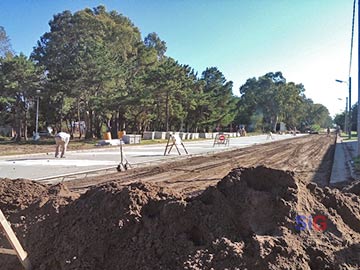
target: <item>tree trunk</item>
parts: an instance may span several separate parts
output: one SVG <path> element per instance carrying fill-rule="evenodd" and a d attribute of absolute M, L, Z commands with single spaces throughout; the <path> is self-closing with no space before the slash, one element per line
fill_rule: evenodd
<path fill-rule="evenodd" d="M 17 142 L 21 141 L 22 133 L 22 126 L 21 115 L 21 111 L 17 105 L 15 108 L 14 123 L 15 121 L 15 129 L 16 133 L 15 140 Z"/>
<path fill-rule="evenodd" d="M 25 109 L 23 123 L 24 136 L 24 140 L 27 141 L 28 139 L 27 133 L 28 131 L 27 124 L 28 126 L 27 116 L 27 112 Z"/>
<path fill-rule="evenodd" d="M 118 129 L 117 122 L 118 122 L 116 117 L 116 113 L 113 113 L 111 117 L 110 124 L 110 129 L 112 137 L 113 138 L 117 138 L 118 134 L 117 136 Z"/>
<path fill-rule="evenodd" d="M 278 117 L 277 114 L 274 120 L 274 123 L 273 130 L 276 134 L 276 130 L 278 119 Z"/>
<path fill-rule="evenodd" d="M 80 101 L 78 97 L 77 102 L 77 115 L 78 121 L 79 135 L 79 139 L 81 139 L 82 135 L 81 123 L 80 112 Z"/>
<path fill-rule="evenodd" d="M 119 128 L 120 130 L 124 130 L 126 129 L 126 125 L 124 116 L 124 112 L 120 109 L 122 108 L 119 108 L 118 115 Z"/>
<path fill-rule="evenodd" d="M 102 137 L 101 131 L 102 129 L 103 122 L 97 117 L 94 118 L 95 137 L 101 139 Z"/>
<path fill-rule="evenodd" d="M 85 138 L 88 139 L 90 139 L 92 136 L 92 115 L 91 117 L 89 116 L 93 114 L 91 113 L 93 112 L 89 110 L 86 114 L 85 118 L 86 126 Z"/>
<path fill-rule="evenodd" d="M 170 131 L 169 130 L 169 91 L 167 91 L 166 94 L 166 132 Z"/>
<path fill-rule="evenodd" d="M 60 130 L 58 131 L 62 131 L 62 127 L 63 117 L 63 97 L 61 100 L 60 118 Z"/>

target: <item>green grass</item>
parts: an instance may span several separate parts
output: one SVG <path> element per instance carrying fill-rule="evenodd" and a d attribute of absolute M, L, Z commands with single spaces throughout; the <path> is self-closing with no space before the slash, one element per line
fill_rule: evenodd
<path fill-rule="evenodd" d="M 353 162 L 355 171 L 358 173 L 360 172 L 360 157 L 355 157 L 354 159 L 353 157 Z"/>
<path fill-rule="evenodd" d="M 18 142 L 14 141 L 6 138 L 3 140 L 0 139 L 0 145 L 15 145 L 13 144 L 20 145 L 50 145 L 55 144 L 55 142 L 54 138 L 41 138 L 40 140 L 36 141 L 35 142 L 32 138 L 28 138 L 28 141 L 22 140 Z M 71 139 L 71 143 L 73 144 L 80 145 L 86 145 L 97 144 L 95 143 L 99 140 L 95 139 L 89 139 L 91 140 L 85 139 L 87 140 L 83 139 L 79 140 L 80 139 Z"/>
<path fill-rule="evenodd" d="M 340 135 L 343 139 L 343 141 L 346 141 L 357 140 L 357 133 L 356 131 L 352 131 L 351 136 L 351 138 L 349 138 L 347 133 L 342 132 Z"/>

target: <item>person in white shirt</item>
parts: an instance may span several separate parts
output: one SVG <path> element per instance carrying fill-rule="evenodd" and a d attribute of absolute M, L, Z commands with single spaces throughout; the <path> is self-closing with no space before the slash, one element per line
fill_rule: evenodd
<path fill-rule="evenodd" d="M 60 148 L 61 146 L 61 153 L 60 157 L 63 158 L 65 158 L 65 154 L 66 152 L 67 146 L 70 140 L 70 134 L 69 134 L 65 132 L 60 132 L 55 135 L 56 149 L 55 154 L 55 158 L 58 158 Z"/>

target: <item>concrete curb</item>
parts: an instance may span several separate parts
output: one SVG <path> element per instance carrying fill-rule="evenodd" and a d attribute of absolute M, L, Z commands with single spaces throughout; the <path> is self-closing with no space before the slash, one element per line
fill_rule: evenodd
<path fill-rule="evenodd" d="M 333 162 L 330 180 L 330 184 L 334 184 L 342 182 L 348 182 L 350 177 L 351 178 L 352 178 L 353 170 L 351 164 L 351 159 L 352 161 L 351 155 L 349 150 L 346 146 L 346 143 L 343 142 L 341 137 L 337 137 L 336 142 Z"/>

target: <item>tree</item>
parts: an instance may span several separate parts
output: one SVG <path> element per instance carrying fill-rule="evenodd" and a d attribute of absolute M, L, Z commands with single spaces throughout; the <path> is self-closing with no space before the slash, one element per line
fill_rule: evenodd
<path fill-rule="evenodd" d="M 277 122 L 282 121 L 290 128 L 302 128 L 316 124 L 322 127 L 328 127 L 331 123 L 331 118 L 326 107 L 320 104 L 314 104 L 312 100 L 306 98 L 304 93 L 306 88 L 301 84 L 296 84 L 292 82 L 287 82 L 281 72 L 271 72 L 258 78 L 254 78 L 248 79 L 246 83 L 240 87 L 241 98 L 238 104 L 238 110 L 239 116 L 236 117 L 243 123 L 256 126 L 260 129 L 268 129 L 276 131 Z M 262 118 L 263 125 L 261 126 L 260 118 Z"/>
<path fill-rule="evenodd" d="M 13 52 L 11 46 L 10 40 L 6 33 L 6 32 L 3 26 L 0 26 L 0 58 L 3 58 L 7 56 L 12 56 L 13 54 Z"/>
<path fill-rule="evenodd" d="M 15 127 L 16 133 L 16 140 L 19 141 L 23 136 L 27 141 L 28 129 L 29 111 L 34 105 L 36 94 L 36 90 L 39 89 L 42 76 L 42 71 L 36 67 L 34 63 L 21 53 L 19 56 L 5 58 L 1 60 L 0 67 L 0 89 L 2 89 L 0 99 L 1 106 L 3 107 L 9 121 Z"/>
<path fill-rule="evenodd" d="M 275 130 L 280 117 L 285 114 L 284 104 L 286 104 L 289 94 L 289 90 L 286 84 L 286 80 L 283 76 L 281 72 L 271 72 L 262 76 L 257 79 L 253 78 L 248 80 L 244 85 L 240 87 L 241 100 L 244 100 L 240 103 L 246 108 L 248 118 L 255 114 L 262 114 L 264 124 L 263 128 L 271 130 Z"/>
<path fill-rule="evenodd" d="M 113 11 L 108 13 L 103 6 L 92 9 L 86 9 L 72 14 L 69 10 L 56 15 L 50 23 L 50 31 L 42 36 L 32 55 L 33 59 L 46 68 L 53 96 L 60 100 L 60 105 L 63 109 L 65 97 L 74 98 L 74 105 L 79 107 L 82 103 L 85 112 L 83 116 L 86 120 L 87 132 L 86 137 L 99 136 L 101 127 L 110 112 L 105 106 L 108 96 L 113 97 L 127 94 L 121 94 L 113 95 L 112 93 L 126 92 L 126 70 L 128 62 L 137 52 L 137 46 L 141 41 L 139 32 L 129 19 Z M 75 119 L 80 116 L 68 115 Z M 80 110 L 70 110 L 75 112 Z M 60 118 L 60 128 L 62 122 Z"/>
<path fill-rule="evenodd" d="M 333 123 L 334 122 L 336 126 L 340 126 L 341 131 L 342 130 L 345 130 L 345 112 L 341 112 L 343 113 L 337 114 L 335 115 L 334 119 Z"/>
<path fill-rule="evenodd" d="M 329 113 L 328 109 L 323 105 L 318 103 L 314 103 L 311 99 L 304 99 L 302 114 L 303 113 L 302 121 L 303 119 L 304 126 L 309 127 L 316 124 L 323 128 L 325 128 L 331 126 L 333 121 L 332 120 Z"/>
<path fill-rule="evenodd" d="M 167 49 L 166 44 L 166 42 L 161 40 L 155 32 L 154 32 L 147 35 L 144 40 L 144 43 L 146 47 L 155 49 L 157 53 L 159 60 L 162 60 L 164 57 L 165 53 Z"/>
<path fill-rule="evenodd" d="M 151 90 L 154 102 L 154 106 L 156 117 L 156 122 L 155 127 L 161 130 L 169 131 L 172 124 L 183 122 L 186 116 L 186 111 L 185 113 L 183 103 L 187 96 L 186 91 L 190 90 L 186 87 L 186 75 L 182 66 L 172 58 L 165 58 L 159 65 L 157 68 L 150 71 L 146 79 L 146 83 Z"/>
<path fill-rule="evenodd" d="M 204 84 L 203 93 L 202 98 L 201 96 L 202 101 L 197 108 L 199 116 L 199 126 L 205 130 L 212 130 L 216 127 L 225 126 L 229 125 L 234 119 L 236 114 L 236 103 L 237 101 L 234 97 L 232 93 L 232 88 L 233 84 L 231 81 L 227 81 L 223 74 L 215 67 L 211 67 L 206 69 L 202 74 L 201 80 Z"/>

